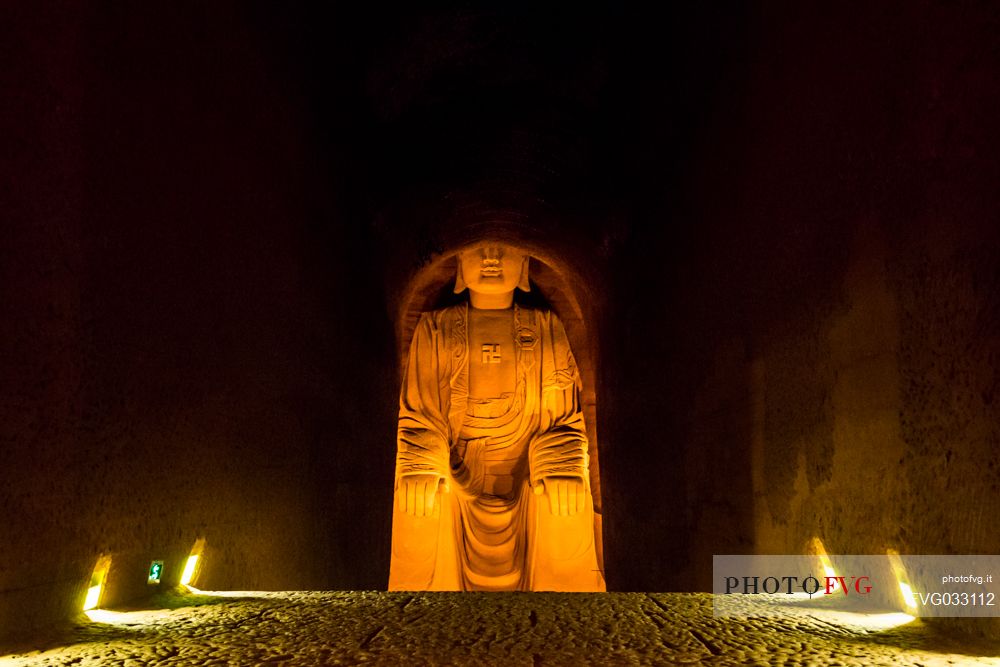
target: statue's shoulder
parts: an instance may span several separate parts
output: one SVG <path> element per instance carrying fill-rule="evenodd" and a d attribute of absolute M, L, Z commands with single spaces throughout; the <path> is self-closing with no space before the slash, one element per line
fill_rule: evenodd
<path fill-rule="evenodd" d="M 522 305 L 518 305 L 518 310 L 519 318 L 522 324 L 527 324 L 530 326 L 547 326 L 554 322 L 559 322 L 558 316 L 551 310 L 547 308 Z"/>
<path fill-rule="evenodd" d="M 468 304 L 465 302 L 425 312 L 420 316 L 432 329 L 439 330 L 465 326 L 468 310 Z M 517 310 L 521 323 L 533 326 L 539 325 L 544 326 L 554 322 L 559 322 L 558 316 L 551 310 L 546 308 L 518 304 Z"/>
<path fill-rule="evenodd" d="M 421 316 L 421 320 L 434 331 L 449 330 L 457 326 L 464 326 L 466 314 L 466 303 L 457 304 L 425 312 Z"/>

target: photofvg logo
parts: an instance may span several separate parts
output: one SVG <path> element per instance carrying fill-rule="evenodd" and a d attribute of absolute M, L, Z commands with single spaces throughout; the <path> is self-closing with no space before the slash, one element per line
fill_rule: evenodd
<path fill-rule="evenodd" d="M 820 578 L 812 575 L 804 576 L 729 576 L 725 577 L 725 594 L 757 595 L 762 594 L 776 595 L 781 594 L 792 595 L 803 593 L 811 597 L 818 594 L 832 595 L 840 591 L 845 597 L 853 592 L 857 595 L 869 595 L 872 591 L 871 579 L 868 575 L 854 576 L 826 575 Z"/>
<path fill-rule="evenodd" d="M 733 617 L 772 616 L 787 613 L 791 604 L 796 610 L 821 609 L 872 613 L 876 610 L 914 616 L 1000 616 L 997 585 L 993 583 L 993 574 L 1000 569 L 1000 556 L 903 556 L 888 549 L 886 555 L 828 555 L 824 552 L 810 555 L 746 556 L 713 556 L 713 609 L 716 616 Z"/>

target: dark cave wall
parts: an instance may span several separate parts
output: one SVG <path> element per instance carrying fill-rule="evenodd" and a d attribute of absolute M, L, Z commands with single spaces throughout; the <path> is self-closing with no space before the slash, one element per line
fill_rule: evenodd
<path fill-rule="evenodd" d="M 7 636 L 79 613 L 92 568 L 102 552 L 114 557 L 103 607 L 148 594 L 145 572 L 153 558 L 165 559 L 164 587 L 175 584 L 195 538 L 205 537 L 204 569 L 195 584 L 211 589 L 379 588 L 385 573 L 356 563 L 388 561 L 388 546 L 373 537 L 388 530 L 388 504 L 365 498 L 373 476 L 383 486 L 391 483 L 391 453 L 376 449 L 394 430 L 360 426 L 374 414 L 391 421 L 393 408 L 368 405 L 368 397 L 392 371 L 366 359 L 391 358 L 391 335 L 369 330 L 386 319 L 379 308 L 362 308 L 370 293 L 363 237 L 343 224 L 346 208 L 333 201 L 342 178 L 327 169 L 302 131 L 310 124 L 293 82 L 279 77 L 244 9 L 232 4 L 144 7 L 116 5 L 4 9 L 3 25 L 5 102 L 2 123 L 11 141 L 3 159 L 4 238 L 0 246 L 2 272 L 0 454 L 0 635 Z"/>
<path fill-rule="evenodd" d="M 999 545 L 987 519 L 1000 501 L 1000 454 L 995 400 L 1000 256 L 997 183 L 1000 129 L 993 120 L 1000 111 L 1000 62 L 989 31 L 997 22 L 985 7 L 948 10 L 933 5 L 891 20 L 870 9 L 850 17 L 793 17 L 785 24 L 762 12 L 762 57 L 751 68 L 743 120 L 722 137 L 742 144 L 732 200 L 705 199 L 695 207 L 705 212 L 705 229 L 685 268 L 679 319 L 695 337 L 677 334 L 673 368 L 685 373 L 677 414 L 686 487 L 679 500 L 687 513 L 688 567 L 661 579 L 665 587 L 709 589 L 712 553 L 797 553 L 816 535 L 831 553 L 884 553 L 887 548 L 914 554 L 995 553 Z M 729 177 L 719 166 L 709 163 L 700 180 L 709 194 Z M 963 628 L 996 633 L 996 625 L 965 621 Z M 852 34 L 850 49 L 837 47 L 843 34 Z M 780 62 L 782 54 L 796 53 L 794 61 Z"/>
<path fill-rule="evenodd" d="M 852 13 L 760 9 L 752 14 L 744 64 L 731 67 L 681 176 L 682 194 L 638 208 L 623 242 L 610 259 L 608 313 L 602 333 L 602 478 L 605 494 L 605 551 L 610 585 L 628 589 L 708 590 L 712 553 L 800 552 L 811 537 L 820 536 L 831 553 L 989 553 L 998 547 L 981 523 L 997 499 L 995 414 L 997 229 L 997 123 L 997 58 L 987 27 L 996 24 L 987 8 L 952 10 L 930 6 L 892 17 L 875 7 Z M 659 156 L 669 154 L 666 140 L 647 149 Z"/>

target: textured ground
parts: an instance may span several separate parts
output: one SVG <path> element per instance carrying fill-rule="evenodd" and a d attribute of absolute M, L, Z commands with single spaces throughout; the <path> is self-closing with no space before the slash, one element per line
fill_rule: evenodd
<path fill-rule="evenodd" d="M 711 596 L 699 594 L 468 594 L 450 593 L 298 592 L 165 596 L 156 601 L 165 608 L 147 611 L 103 612 L 48 637 L 44 645 L 0 659 L 0 663 L 14 665 L 228 665 L 284 664 L 529 665 L 631 664 L 782 665 L 1000 665 L 997 647 L 973 646 L 936 633 L 918 621 L 902 625 L 898 616 L 814 616 L 794 610 L 779 618 L 740 620 L 712 618 Z"/>

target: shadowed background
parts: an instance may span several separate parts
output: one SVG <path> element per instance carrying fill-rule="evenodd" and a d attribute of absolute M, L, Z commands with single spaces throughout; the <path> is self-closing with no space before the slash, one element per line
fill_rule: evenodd
<path fill-rule="evenodd" d="M 170 585 L 196 537 L 207 539 L 199 587 L 225 589 L 381 589 L 387 581 L 402 299 L 423 271 L 445 267 L 449 252 L 490 229 L 516 230 L 573 276 L 584 276 L 588 324 L 578 352 L 592 359 L 607 581 L 613 590 L 708 590 L 712 553 L 795 553 L 817 535 L 831 553 L 996 553 L 1000 473 L 996 361 L 1000 345 L 1000 166 L 998 12 L 987 5 L 845 5 L 823 10 L 787 5 L 679 5 L 656 15 L 609 6 L 552 8 L 441 5 L 435 9 L 257 3 L 75 4 L 10 5 L 0 11 L 1 142 L 0 147 L 0 636 L 76 614 L 98 555 L 113 554 L 107 604 L 143 595 L 148 561 L 162 557 Z"/>

